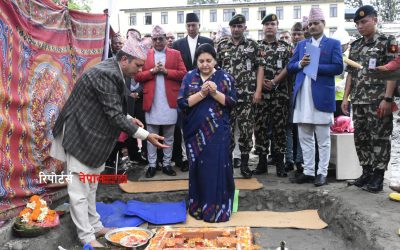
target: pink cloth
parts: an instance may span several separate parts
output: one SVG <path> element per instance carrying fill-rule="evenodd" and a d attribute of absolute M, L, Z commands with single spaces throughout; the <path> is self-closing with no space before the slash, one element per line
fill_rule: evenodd
<path fill-rule="evenodd" d="M 138 59 L 146 60 L 148 51 L 151 47 L 151 39 L 145 39 L 139 40 L 131 37 L 127 37 L 129 38 L 125 41 L 124 45 L 121 50 L 130 55 Z"/>
<path fill-rule="evenodd" d="M 325 20 L 325 19 L 322 9 L 321 9 L 318 7 L 315 7 L 311 8 L 308 19 L 308 22 L 318 21 Z"/>
<path fill-rule="evenodd" d="M 331 131 L 337 133 L 353 133 L 354 131 L 354 130 L 351 118 L 347 116 L 339 116 L 334 119 L 334 123 L 331 127 Z"/>
<path fill-rule="evenodd" d="M 387 68 L 391 71 L 394 71 L 400 69 L 400 56 L 398 56 L 398 57 L 391 61 L 387 64 L 384 66 Z"/>
<path fill-rule="evenodd" d="M 156 37 L 165 36 L 166 34 L 165 30 L 160 26 L 159 25 L 155 25 L 152 31 L 151 37 L 152 35 L 152 37 Z"/>
<path fill-rule="evenodd" d="M 118 139 L 118 142 L 124 142 L 127 138 L 128 140 L 128 136 L 125 132 L 121 132 Z"/>

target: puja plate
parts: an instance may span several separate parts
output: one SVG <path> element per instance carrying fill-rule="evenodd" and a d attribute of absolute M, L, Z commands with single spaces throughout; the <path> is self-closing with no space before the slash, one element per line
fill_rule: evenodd
<path fill-rule="evenodd" d="M 138 247 L 144 245 L 153 237 L 154 233 L 151 231 L 147 229 L 139 227 L 126 227 L 122 228 L 114 229 L 108 232 L 105 236 L 106 240 L 112 244 L 117 246 L 130 247 Z M 134 237 L 129 237 L 132 236 Z"/>

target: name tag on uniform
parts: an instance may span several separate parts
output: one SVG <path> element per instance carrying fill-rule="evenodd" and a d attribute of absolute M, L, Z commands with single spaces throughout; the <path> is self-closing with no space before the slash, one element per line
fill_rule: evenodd
<path fill-rule="evenodd" d="M 280 69 L 282 68 L 282 61 L 283 60 L 279 59 L 277 61 L 277 68 Z"/>
<path fill-rule="evenodd" d="M 376 60 L 378 59 L 374 58 L 370 58 L 369 60 L 369 64 L 368 68 L 371 69 L 375 69 L 376 67 Z"/>
<path fill-rule="evenodd" d="M 251 71 L 252 67 L 251 66 L 251 61 L 252 60 L 248 59 L 246 61 L 246 66 L 248 71 Z"/>

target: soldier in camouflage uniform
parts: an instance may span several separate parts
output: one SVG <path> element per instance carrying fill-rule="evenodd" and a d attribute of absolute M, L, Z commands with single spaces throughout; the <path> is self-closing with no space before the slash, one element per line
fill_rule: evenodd
<path fill-rule="evenodd" d="M 393 118 L 391 109 L 393 102 L 393 94 L 395 86 L 395 82 L 382 80 L 371 77 L 368 73 L 376 67 L 387 63 L 398 55 L 398 47 L 395 37 L 382 34 L 378 32 L 376 28 L 377 22 L 377 13 L 372 6 L 367 5 L 360 8 L 356 11 L 354 21 L 358 30 L 362 37 L 354 41 L 351 45 L 349 58 L 357 62 L 364 67 L 361 69 L 347 66 L 348 75 L 342 105 L 342 111 L 347 114 L 349 93 L 352 102 L 354 126 L 355 130 L 354 136 L 356 149 L 360 163 L 363 168 L 363 173 L 353 184 L 366 190 L 372 192 L 376 192 L 381 191 L 383 187 L 384 173 L 390 160 L 391 142 L 391 137 L 393 126 L 392 122 Z"/>
<path fill-rule="evenodd" d="M 274 157 L 278 177 L 286 177 L 287 175 L 284 169 L 284 157 L 286 150 L 286 129 L 288 120 L 289 102 L 290 99 L 287 78 L 284 78 L 279 84 L 274 81 L 275 76 L 279 75 L 287 65 L 292 54 L 292 49 L 290 45 L 284 41 L 275 39 L 278 31 L 278 20 L 276 14 L 269 14 L 263 18 L 262 23 L 265 36 L 264 40 L 258 41 L 260 47 L 259 54 L 265 59 L 266 63 L 264 74 L 263 100 L 256 105 L 255 138 L 256 150 L 260 152 L 259 157 L 259 162 L 252 174 L 262 174 L 267 172 L 267 158 L 270 139 L 273 141 L 271 150 Z M 268 127 L 272 129 L 271 138 L 268 138 Z"/>
<path fill-rule="evenodd" d="M 265 63 L 262 57 L 259 56 L 259 47 L 256 41 L 244 37 L 244 32 L 246 29 L 246 20 L 243 15 L 238 14 L 231 18 L 229 23 L 231 30 L 232 36 L 221 40 L 217 46 L 217 58 L 219 66 L 232 75 L 235 79 L 238 100 L 237 104 L 232 112 L 231 120 L 232 124 L 232 137 L 234 134 L 235 122 L 239 123 L 239 147 L 241 154 L 241 166 L 240 164 L 241 174 L 246 178 L 251 178 L 252 174 L 248 167 L 249 154 L 253 145 L 252 138 L 254 122 L 254 103 L 259 103 L 262 95 L 262 84 L 264 71 L 263 67 Z M 234 138 L 232 138 L 232 144 L 231 151 L 233 151 L 234 145 Z"/>

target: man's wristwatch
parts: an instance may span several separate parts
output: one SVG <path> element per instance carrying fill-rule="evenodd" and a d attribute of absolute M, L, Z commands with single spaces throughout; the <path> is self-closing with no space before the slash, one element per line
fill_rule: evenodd
<path fill-rule="evenodd" d="M 152 68 L 151 70 L 150 68 L 150 73 L 153 74 L 154 72 L 154 68 Z"/>
<path fill-rule="evenodd" d="M 384 100 L 387 102 L 393 102 L 393 97 L 384 97 Z"/>

